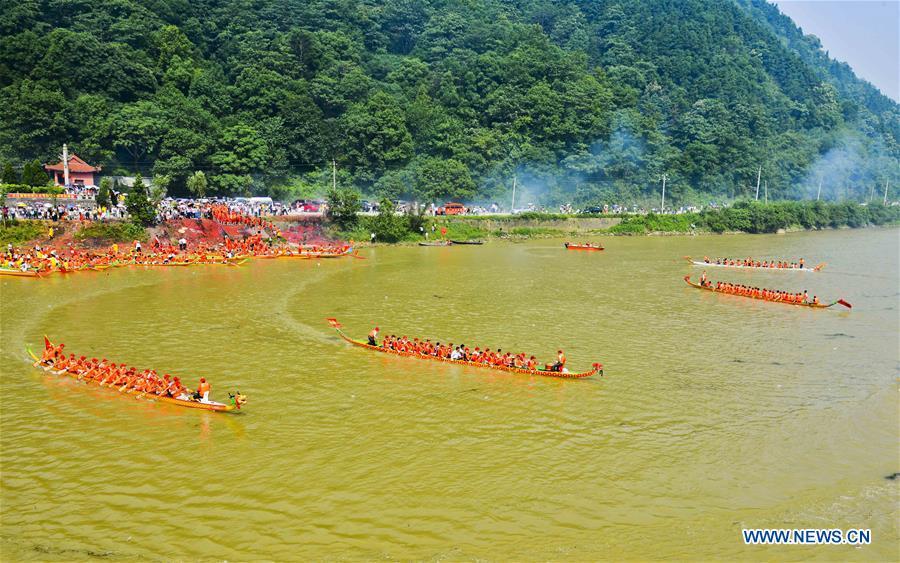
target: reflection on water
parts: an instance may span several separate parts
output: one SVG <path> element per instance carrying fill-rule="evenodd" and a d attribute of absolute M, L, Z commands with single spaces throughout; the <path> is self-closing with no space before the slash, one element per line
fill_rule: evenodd
<path fill-rule="evenodd" d="M 378 248 L 367 251 L 367 261 L 260 261 L 247 267 L 129 270 L 42 280 L 2 279 L 0 405 L 2 505 L 0 543 L 4 559 L 81 559 L 96 556 L 124 559 L 235 559 L 388 558 L 396 559 L 797 558 L 795 547 L 744 548 L 741 527 L 871 527 L 873 546 L 804 548 L 802 558 L 896 559 L 898 482 L 884 478 L 898 471 L 898 231 L 874 230 L 771 236 L 612 238 L 605 253 L 565 252 L 560 241 L 443 248 Z M 74 351 L 180 375 L 189 385 L 206 376 L 219 400 L 238 389 L 251 399 L 241 415 L 229 416 L 138 400 L 34 369 L 23 350 L 46 334 Z M 377 323 L 385 332 L 533 353 L 546 362 L 562 345 L 574 370 L 603 361 L 607 376 L 578 381 L 537 378 L 376 354 L 342 343 L 323 320 L 337 316 L 350 335 L 362 337 Z M 805 258 L 830 263 L 821 274 L 710 271 L 712 277 L 850 300 L 854 311 L 808 310 L 696 291 L 680 281 L 686 273 L 699 274 L 681 256 L 726 255 Z"/>

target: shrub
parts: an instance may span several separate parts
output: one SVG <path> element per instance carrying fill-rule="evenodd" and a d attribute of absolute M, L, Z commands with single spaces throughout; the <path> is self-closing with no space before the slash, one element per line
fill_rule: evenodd
<path fill-rule="evenodd" d="M 126 242 L 134 240 L 147 240 L 147 234 L 143 227 L 131 222 L 126 222 L 106 223 L 96 222 L 80 229 L 74 236 L 76 240 L 81 241 L 88 239 L 95 239 L 113 242 Z"/>

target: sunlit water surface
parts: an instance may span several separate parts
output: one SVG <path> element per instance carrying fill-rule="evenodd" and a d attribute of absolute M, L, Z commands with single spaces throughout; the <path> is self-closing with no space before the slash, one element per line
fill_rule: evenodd
<path fill-rule="evenodd" d="M 898 230 L 892 229 L 763 236 L 610 238 L 603 253 L 566 252 L 558 240 L 443 248 L 379 248 L 366 251 L 364 260 L 257 261 L 240 268 L 126 269 L 41 280 L 1 279 L 0 412 L 2 483 L 0 545 L 4 559 L 81 559 L 97 555 L 115 559 L 588 559 L 607 558 L 898 559 L 898 482 L 884 478 L 898 471 Z M 244 412 L 234 417 L 144 402 L 41 372 L 27 362 L 25 346 L 39 347 L 44 333 L 74 352 L 212 381 L 214 398 L 238 389 L 251 399 Z M 334 315 L 358 338 L 377 324 L 386 332 L 533 353 L 546 360 L 562 345 L 574 370 L 602 360 L 607 376 L 580 381 L 534 378 L 374 354 L 341 342 L 323 320 Z M 680 257 L 711 255 L 806 258 L 808 263 L 829 262 L 822 274 L 712 271 L 711 277 L 848 299 L 854 309 L 810 310 L 700 292 L 685 285 L 682 276 L 701 273 Z M 872 528 L 873 544 L 865 547 L 747 547 L 741 540 L 742 527 L 810 528 Z"/>

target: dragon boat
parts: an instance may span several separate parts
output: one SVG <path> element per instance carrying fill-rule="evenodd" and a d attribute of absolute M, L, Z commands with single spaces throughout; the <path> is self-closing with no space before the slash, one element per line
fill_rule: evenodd
<path fill-rule="evenodd" d="M 753 270 L 780 271 L 818 272 L 827 265 L 825 262 L 819 264 L 812 268 L 804 267 L 793 268 L 787 267 L 757 266 L 748 266 L 736 264 L 723 264 L 694 260 L 689 256 L 683 257 L 693 265 L 703 267 L 719 267 L 736 269 Z"/>
<path fill-rule="evenodd" d="M 829 304 L 821 303 L 799 302 L 784 301 L 751 296 L 752 295 L 744 295 L 720 290 L 713 287 L 708 287 L 691 281 L 689 276 L 685 276 L 684 281 L 689 285 L 695 288 L 721 294 L 758 300 L 774 303 L 797 306 L 822 309 L 831 307 L 838 304 L 851 309 L 852 305 L 843 299 L 839 299 Z"/>
<path fill-rule="evenodd" d="M 566 242 L 564 245 L 566 249 L 571 250 L 594 251 L 602 251 L 606 249 L 603 246 L 590 244 L 577 244 Z"/>
<path fill-rule="evenodd" d="M 590 377 L 596 374 L 603 375 L 603 365 L 599 363 L 594 363 L 591 370 L 583 372 L 553 371 L 548 369 L 538 369 L 532 370 L 506 366 L 500 366 L 460 360 L 455 360 L 411 352 L 404 352 L 378 346 L 374 346 L 363 341 L 355 340 L 347 336 L 342 330 L 342 325 L 334 318 L 328 318 L 327 320 L 343 340 L 355 346 L 379 352 L 405 357 L 436 361 L 465 366 L 483 368 L 526 375 L 550 377 L 569 379 L 581 379 Z"/>
<path fill-rule="evenodd" d="M 135 390 L 122 388 L 117 389 L 138 399 L 167 403 L 189 408 L 218 412 L 238 412 L 248 399 L 238 391 L 233 394 L 229 394 L 230 404 L 211 401 L 190 400 L 157 395 L 151 393 L 141 392 L 133 396 Z M 33 365 L 51 373 L 73 377 L 88 384 L 95 384 L 99 386 L 104 386 L 101 382 L 91 379 L 83 379 L 84 373 L 77 373 L 67 369 L 53 370 L 53 362 L 44 362 L 28 347 L 27 352 L 35 361 Z M 45 348 L 53 345 L 45 335 Z M 114 389 L 110 385 L 107 389 Z"/>
<path fill-rule="evenodd" d="M 37 271 L 31 270 L 24 271 L 16 269 L 0 268 L 0 275 L 8 276 L 21 277 L 42 277 L 43 273 Z"/>

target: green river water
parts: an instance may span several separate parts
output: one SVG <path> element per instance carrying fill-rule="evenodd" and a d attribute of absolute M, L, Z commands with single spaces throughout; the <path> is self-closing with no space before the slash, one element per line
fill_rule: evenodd
<path fill-rule="evenodd" d="M 899 480 L 885 479 L 900 470 L 900 407 L 898 403 L 900 236 L 897 228 L 760 236 L 607 238 L 605 253 L 566 252 L 557 239 L 443 248 L 376 248 L 363 251 L 364 260 L 259 260 L 237 267 L 125 269 L 43 279 L 0 278 L 0 546 L 2 559 L 225 560 L 394 559 L 436 560 L 753 559 L 892 560 L 900 558 Z M 201 375 L 212 381 L 214 399 L 238 389 L 250 399 L 241 415 L 217 414 L 140 401 L 32 368 L 24 347 L 40 347 L 43 333 L 67 344 L 67 350 L 177 374 L 194 386 Z M 575 370 L 603 361 L 607 375 L 576 381 L 529 377 L 378 354 L 344 344 L 328 326 L 325 317 L 338 317 L 350 335 L 362 338 L 376 323 L 386 332 L 532 353 L 547 361 L 561 345 Z M 701 273 L 681 258 L 685 255 L 795 257 L 829 264 L 822 273 L 713 271 L 710 278 L 816 293 L 826 301 L 843 297 L 855 307 L 812 310 L 707 293 L 690 288 L 680 278 Z M 871 546 L 744 546 L 741 528 L 870 528 Z"/>

